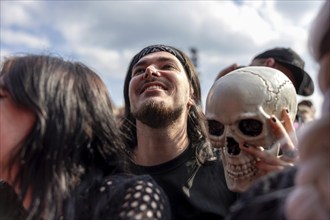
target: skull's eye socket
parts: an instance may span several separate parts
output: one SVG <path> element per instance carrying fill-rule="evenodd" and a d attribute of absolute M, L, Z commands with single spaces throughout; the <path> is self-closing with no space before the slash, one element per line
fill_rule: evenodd
<path fill-rule="evenodd" d="M 209 134 L 215 136 L 221 136 L 224 132 L 224 125 L 221 123 L 217 121 L 213 120 L 208 120 L 208 124 Z"/>
<path fill-rule="evenodd" d="M 245 135 L 252 136 L 257 136 L 261 134 L 263 128 L 263 124 L 259 120 L 251 119 L 244 119 L 239 122 L 239 128 L 241 132 Z"/>

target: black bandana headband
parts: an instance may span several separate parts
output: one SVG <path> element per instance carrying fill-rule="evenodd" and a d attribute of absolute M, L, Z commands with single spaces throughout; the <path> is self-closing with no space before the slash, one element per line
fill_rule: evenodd
<path fill-rule="evenodd" d="M 173 55 L 180 61 L 183 66 L 185 66 L 186 63 L 184 58 L 182 56 L 178 50 L 170 46 L 162 45 L 153 45 L 146 47 L 139 52 L 139 53 L 135 55 L 131 63 L 131 67 L 132 67 L 143 57 L 149 54 L 156 52 L 167 52 Z"/>

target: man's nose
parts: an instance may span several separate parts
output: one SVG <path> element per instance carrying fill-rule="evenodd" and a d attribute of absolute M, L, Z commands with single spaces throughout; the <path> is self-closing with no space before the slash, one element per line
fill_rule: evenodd
<path fill-rule="evenodd" d="M 144 74 L 144 78 L 146 79 L 152 76 L 158 76 L 160 75 L 158 70 L 155 66 L 151 65 L 147 67 Z"/>

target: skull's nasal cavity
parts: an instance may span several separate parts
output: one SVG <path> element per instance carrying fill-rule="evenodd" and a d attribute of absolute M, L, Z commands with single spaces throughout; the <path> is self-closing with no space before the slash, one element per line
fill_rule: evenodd
<path fill-rule="evenodd" d="M 239 144 L 235 141 L 236 140 L 230 137 L 228 137 L 227 140 L 227 150 L 229 154 L 234 155 L 238 155 L 240 152 Z"/>

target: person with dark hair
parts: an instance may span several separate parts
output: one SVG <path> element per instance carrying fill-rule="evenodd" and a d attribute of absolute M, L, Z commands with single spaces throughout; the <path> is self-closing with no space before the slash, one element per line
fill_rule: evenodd
<path fill-rule="evenodd" d="M 59 57 L 44 55 L 11 56 L 3 60 L 0 75 L 0 144 L 1 148 L 0 161 L 0 219 L 4 220 L 19 219 L 63 219 L 67 220 L 100 219 L 169 219 L 170 212 L 166 196 L 150 176 L 136 176 L 129 174 L 127 161 L 129 160 L 113 115 L 111 100 L 105 85 L 98 75 L 82 63 L 66 61 Z"/>
<path fill-rule="evenodd" d="M 208 141 L 204 115 L 202 109 L 200 83 L 194 66 L 190 59 L 180 50 L 171 46 L 163 45 L 151 45 L 143 49 L 133 57 L 128 69 L 124 85 L 125 109 L 124 119 L 121 129 L 125 135 L 126 146 L 132 156 L 132 167 L 135 173 L 141 174 L 148 173 L 156 180 L 166 193 L 170 201 L 173 219 L 221 219 L 226 215 L 229 208 L 236 198 L 236 194 L 229 191 L 226 185 L 222 163 L 217 159 L 219 155 L 214 152 Z"/>
<path fill-rule="evenodd" d="M 314 92 L 314 84 L 312 79 L 308 73 L 304 70 L 305 64 L 303 60 L 295 51 L 290 48 L 276 47 L 265 51 L 255 56 L 252 60 L 249 66 L 265 66 L 277 69 L 284 73 L 292 82 L 295 87 L 297 94 L 303 96 L 311 96 Z M 217 79 L 235 69 L 241 68 L 235 63 L 219 72 L 216 78 Z"/>

